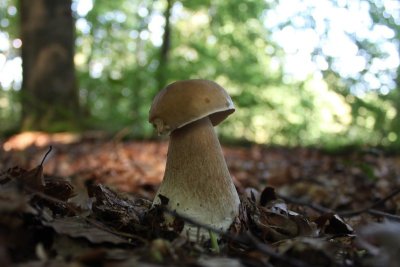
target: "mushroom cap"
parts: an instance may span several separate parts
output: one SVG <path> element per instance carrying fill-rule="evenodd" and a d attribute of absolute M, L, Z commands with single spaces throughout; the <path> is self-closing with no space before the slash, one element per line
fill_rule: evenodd
<path fill-rule="evenodd" d="M 214 126 L 219 124 L 228 116 L 235 111 L 234 105 L 228 93 L 219 85 L 213 81 L 198 79 L 178 81 L 167 86 L 158 93 L 154 99 L 149 114 L 149 122 L 155 126 L 159 134 L 166 134 L 171 132 L 176 129 L 195 121 L 208 116 Z"/>

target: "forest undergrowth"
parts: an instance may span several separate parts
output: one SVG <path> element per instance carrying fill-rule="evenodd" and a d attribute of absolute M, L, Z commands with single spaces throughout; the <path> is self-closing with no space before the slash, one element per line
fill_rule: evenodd
<path fill-rule="evenodd" d="M 245 147 L 224 147 L 225 158 L 241 200 L 240 213 L 227 233 L 221 233 L 175 213 L 164 206 L 150 207 L 163 174 L 168 146 L 167 142 L 123 141 L 119 138 L 107 139 L 94 135 L 83 136 L 35 134 L 14 136 L 0 143 L 0 262 L 5 266 L 232 266 L 396 266 L 399 261 L 400 233 L 400 156 L 369 148 L 333 154 L 310 148 L 272 148 L 256 145 Z M 186 222 L 209 230 L 211 237 L 194 241 L 179 233 Z M 176 217 L 173 226 L 165 226 L 163 216 L 165 212 Z"/>

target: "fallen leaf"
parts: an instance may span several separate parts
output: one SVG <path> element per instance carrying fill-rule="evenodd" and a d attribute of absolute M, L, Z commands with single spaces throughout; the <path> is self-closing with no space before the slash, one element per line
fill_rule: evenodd
<path fill-rule="evenodd" d="M 117 229 L 122 229 L 126 231 L 133 232 L 141 231 L 144 227 L 140 226 L 147 212 L 151 206 L 151 202 L 144 199 L 131 197 L 126 195 L 122 196 L 103 185 L 93 185 L 88 188 L 89 195 L 95 198 L 93 205 L 93 212 L 98 218 L 109 225 L 113 225 Z"/>
<path fill-rule="evenodd" d="M 63 218 L 58 218 L 53 221 L 49 222 L 43 222 L 43 224 L 50 227 L 55 230 L 59 234 L 63 234 L 75 238 L 84 238 L 92 243 L 97 244 L 103 243 L 122 244 L 129 244 L 129 241 L 114 234 L 105 230 L 107 228 L 102 229 L 98 227 L 88 223 L 85 219 L 78 217 L 67 217 Z"/>
<path fill-rule="evenodd" d="M 354 231 L 350 225 L 343 221 L 342 217 L 341 219 L 337 214 L 330 213 L 329 213 L 322 215 L 318 218 L 315 221 L 321 233 L 335 235 L 345 235 L 352 234 Z"/>

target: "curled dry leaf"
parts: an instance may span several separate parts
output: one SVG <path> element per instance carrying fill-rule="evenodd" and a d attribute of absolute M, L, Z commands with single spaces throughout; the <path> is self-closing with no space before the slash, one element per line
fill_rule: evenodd
<path fill-rule="evenodd" d="M 53 197 L 62 201 L 66 201 L 72 197 L 73 197 L 74 193 L 74 188 L 70 182 L 64 178 L 63 177 L 51 176 L 45 176 L 44 179 L 45 180 L 45 184 L 44 193 L 49 196 Z"/>
<path fill-rule="evenodd" d="M 273 188 L 268 187 L 261 192 L 259 205 L 254 200 L 258 198 L 251 197 L 243 198 L 242 201 L 246 207 L 250 230 L 257 236 L 263 240 L 268 241 L 276 241 L 301 236 L 316 236 L 316 229 L 315 224 L 309 221 L 301 215 L 292 211 L 288 210 L 287 205 L 281 200 L 276 197 Z"/>
<path fill-rule="evenodd" d="M 144 217 L 151 206 L 151 202 L 147 200 L 139 198 L 135 198 L 127 196 L 122 196 L 103 185 L 92 185 L 88 187 L 89 195 L 95 198 L 93 205 L 93 211 L 97 218 L 108 224 L 113 226 L 117 229 L 136 232 L 140 231 L 145 227 L 141 226 Z"/>
<path fill-rule="evenodd" d="M 29 171 L 24 169 L 17 166 L 8 169 L 0 174 L 0 184 L 4 184 L 8 183 L 12 181 L 19 183 L 22 187 L 26 187 L 34 190 L 43 191 L 45 184 L 43 176 L 43 166 L 40 165 L 35 168 Z"/>
<path fill-rule="evenodd" d="M 43 175 L 43 167 L 44 166 L 40 165 L 33 169 L 28 171 L 17 177 L 18 181 L 19 182 L 25 187 L 36 190 L 40 191 L 44 191 L 45 183 Z"/>
<path fill-rule="evenodd" d="M 259 200 L 259 204 L 262 206 L 266 206 L 267 204 L 277 200 L 277 197 L 274 188 L 266 186 L 264 189 L 261 193 Z"/>
<path fill-rule="evenodd" d="M 341 218 L 336 214 L 331 213 L 327 213 L 322 215 L 314 221 L 317 225 L 320 232 L 320 233 L 324 234 L 337 235 L 344 235 L 353 234 L 354 231 L 350 225 L 348 224 Z"/>

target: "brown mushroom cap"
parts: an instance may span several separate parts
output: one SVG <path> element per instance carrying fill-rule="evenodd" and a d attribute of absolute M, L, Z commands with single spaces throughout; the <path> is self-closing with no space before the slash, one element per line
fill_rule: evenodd
<path fill-rule="evenodd" d="M 236 110 L 230 97 L 224 89 L 213 81 L 198 79 L 174 82 L 163 89 L 157 94 L 153 101 L 149 114 L 149 122 L 156 127 L 159 134 L 165 134 L 190 123 L 208 116 L 214 126 L 219 124 L 228 116 Z"/>

